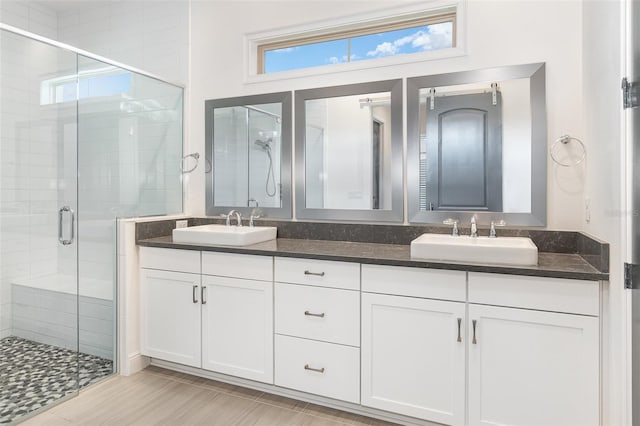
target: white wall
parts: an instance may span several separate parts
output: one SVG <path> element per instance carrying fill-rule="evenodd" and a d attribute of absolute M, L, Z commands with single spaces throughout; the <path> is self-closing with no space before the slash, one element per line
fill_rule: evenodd
<path fill-rule="evenodd" d="M 204 99 L 216 98 L 353 83 L 505 65 L 545 61 L 547 66 L 548 141 L 552 142 L 562 134 L 581 134 L 583 122 L 580 107 L 582 103 L 581 57 L 582 47 L 582 6 L 580 2 L 513 1 L 488 1 L 472 0 L 467 3 L 467 55 L 462 57 L 300 78 L 249 84 L 243 83 L 244 49 L 243 38 L 245 34 L 369 12 L 388 7 L 406 2 L 340 2 L 340 7 L 327 7 L 327 2 L 314 1 L 248 2 L 216 2 L 194 1 L 191 7 L 191 68 L 190 72 L 191 112 L 189 151 L 204 151 Z M 550 166 L 548 176 L 548 229 L 579 229 L 585 178 L 580 170 L 556 170 Z M 204 214 L 204 177 L 201 170 L 189 178 L 187 211 L 192 214 Z"/>
<path fill-rule="evenodd" d="M 42 4 L 39 4 L 34 1 L 26 0 L 2 0 L 0 3 L 0 22 L 15 27 L 52 39 L 56 40 L 58 35 L 57 24 L 57 13 L 52 9 Z"/>
<path fill-rule="evenodd" d="M 591 217 L 587 224 L 583 211 L 578 215 L 583 231 L 602 239 L 610 244 L 610 282 L 606 285 L 604 303 L 605 321 L 603 331 L 603 368 L 604 424 L 616 425 L 631 424 L 631 420 L 624 418 L 626 397 L 625 389 L 626 379 L 631 373 L 626 364 L 625 326 L 626 314 L 625 291 L 623 287 L 623 267 L 626 243 L 624 234 L 625 224 L 630 217 L 625 207 L 624 187 L 625 159 L 624 138 L 621 130 L 622 104 L 620 85 L 621 77 L 621 54 L 622 2 L 598 1 L 588 0 L 583 5 L 583 109 L 585 124 L 583 132 L 575 136 L 582 136 L 587 149 L 586 170 L 587 183 L 585 196 L 590 198 Z"/>
<path fill-rule="evenodd" d="M 111 1 L 98 0 L 89 2 L 76 2 L 76 6 L 63 8 L 58 13 L 58 39 L 63 42 L 102 56 L 157 75 L 168 80 L 186 84 L 188 75 L 188 47 L 189 5 L 187 1 L 172 0 L 154 1 Z"/>

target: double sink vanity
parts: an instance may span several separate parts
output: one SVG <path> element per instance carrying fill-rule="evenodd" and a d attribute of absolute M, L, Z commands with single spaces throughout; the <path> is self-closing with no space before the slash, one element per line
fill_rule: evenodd
<path fill-rule="evenodd" d="M 432 422 L 451 425 L 510 424 L 600 424 L 600 293 L 607 279 L 608 245 L 573 232 L 499 230 L 497 238 L 488 238 L 489 229 L 478 229 L 478 238 L 470 238 L 468 229 L 461 229 L 458 237 L 450 236 L 450 229 L 442 227 L 308 223 L 263 221 L 255 228 L 228 226 L 212 218 L 191 218 L 188 227 L 172 230 L 175 221 L 137 223 L 137 238 L 140 249 L 142 353 L 161 366 L 405 424 Z M 510 239 L 535 241 L 540 251 L 535 265 L 507 265 L 492 261 L 446 260 L 448 243 L 463 246 L 477 240 L 474 253 L 497 249 Z M 277 228 L 278 238 L 252 244 L 215 238 L 244 235 Z M 438 247 L 439 259 L 424 260 L 411 254 L 426 238 L 428 248 Z M 185 242 L 184 235 L 199 235 Z M 510 242 L 506 246 L 518 253 Z"/>
<path fill-rule="evenodd" d="M 599 425 L 601 421 L 601 304 L 608 282 L 608 245 L 578 232 L 537 230 L 547 225 L 547 141 L 544 64 L 538 63 L 205 101 L 205 146 L 206 218 L 188 218 L 188 227 L 177 229 L 175 221 L 165 220 L 135 224 L 140 267 L 141 351 L 156 365 L 403 424 L 490 425 Z M 242 216 L 250 217 L 249 226 L 241 226 Z"/>

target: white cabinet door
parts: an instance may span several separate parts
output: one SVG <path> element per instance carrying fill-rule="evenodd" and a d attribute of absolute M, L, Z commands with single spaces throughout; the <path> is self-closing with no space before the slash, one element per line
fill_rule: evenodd
<path fill-rule="evenodd" d="M 201 363 L 201 318 L 200 295 L 200 274 L 174 272 L 141 268 L 141 354 L 148 356 L 191 366 L 200 367 Z"/>
<path fill-rule="evenodd" d="M 273 286 L 272 282 L 203 275 L 203 288 L 204 295 L 202 309 L 202 349 L 203 357 L 202 368 L 213 371 L 267 383 L 273 383 Z"/>
<path fill-rule="evenodd" d="M 576 425 L 599 425 L 599 322 L 596 317 L 469 304 L 468 329 L 470 334 L 469 355 L 469 425 Z M 473 321 L 475 321 L 475 344 L 473 340 Z"/>
<path fill-rule="evenodd" d="M 463 425 L 465 418 L 465 303 L 362 293 L 362 340 L 361 344 L 362 364 L 361 401 L 363 405 L 451 425 Z"/>

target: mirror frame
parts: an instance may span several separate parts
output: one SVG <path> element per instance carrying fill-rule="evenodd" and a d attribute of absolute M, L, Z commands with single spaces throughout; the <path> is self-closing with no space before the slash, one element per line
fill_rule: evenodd
<path fill-rule="evenodd" d="M 402 79 L 389 80 L 302 90 L 295 91 L 295 150 L 296 180 L 295 185 L 296 219 L 309 219 L 333 221 L 397 222 L 402 223 L 404 218 L 403 169 L 403 127 Z M 391 122 L 391 210 L 335 209 L 306 208 L 306 165 L 305 160 L 306 110 L 305 105 L 307 100 L 375 93 L 380 92 L 390 92 Z"/>
<path fill-rule="evenodd" d="M 220 214 L 225 214 L 234 209 L 240 212 L 243 216 L 248 218 L 256 207 L 236 206 L 224 206 L 214 205 L 215 195 L 214 177 L 215 173 L 213 153 L 214 137 L 214 109 L 219 108 L 234 107 L 261 104 L 282 103 L 280 177 L 281 207 L 259 207 L 261 218 L 277 218 L 288 219 L 292 217 L 291 175 L 292 119 L 292 92 L 277 92 L 279 93 L 261 94 L 219 99 L 205 100 L 205 161 L 212 165 L 210 173 L 205 173 L 206 189 L 206 216 L 216 216 Z"/>
<path fill-rule="evenodd" d="M 504 220 L 508 226 L 514 225 L 531 226 L 546 226 L 547 214 L 547 136 L 545 80 L 545 63 L 540 63 L 527 64 L 417 77 L 407 78 L 407 183 L 409 223 L 427 223 L 442 224 L 445 219 L 458 220 L 466 226 L 474 215 L 480 224 L 487 224 L 491 221 Z M 420 171 L 419 160 L 420 143 L 419 96 L 420 89 L 471 83 L 529 78 L 531 115 L 531 213 L 519 213 L 476 211 L 420 211 L 419 198 L 419 175 Z"/>

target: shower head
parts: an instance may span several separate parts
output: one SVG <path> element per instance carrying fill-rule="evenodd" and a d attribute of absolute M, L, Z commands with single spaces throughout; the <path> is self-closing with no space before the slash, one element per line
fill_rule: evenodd
<path fill-rule="evenodd" d="M 255 145 L 266 151 L 270 151 L 271 149 L 272 138 L 269 138 L 264 140 L 260 139 L 255 140 Z"/>

